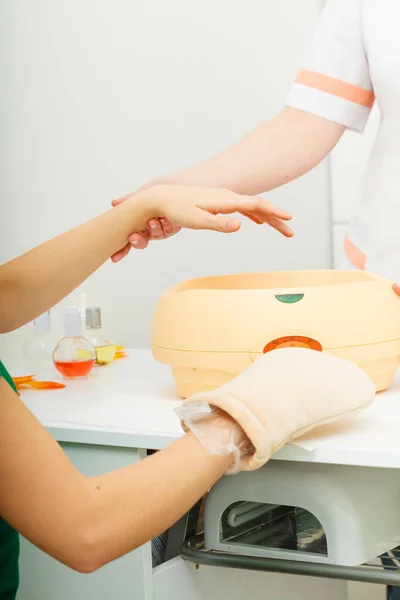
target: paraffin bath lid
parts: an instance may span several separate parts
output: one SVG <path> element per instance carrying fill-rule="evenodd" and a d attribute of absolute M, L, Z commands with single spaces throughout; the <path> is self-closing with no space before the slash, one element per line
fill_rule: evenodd
<path fill-rule="evenodd" d="M 317 271 L 269 272 L 219 276 L 190 280 L 174 287 L 161 297 L 156 308 L 153 323 L 152 348 L 155 359 L 171 366 L 179 395 L 184 397 L 220 386 L 248 367 L 263 353 L 289 346 L 299 346 L 329 353 L 349 360 L 359 365 L 372 378 L 378 392 L 389 387 L 399 363 L 400 351 L 400 297 L 393 291 L 391 282 L 365 271 Z"/>

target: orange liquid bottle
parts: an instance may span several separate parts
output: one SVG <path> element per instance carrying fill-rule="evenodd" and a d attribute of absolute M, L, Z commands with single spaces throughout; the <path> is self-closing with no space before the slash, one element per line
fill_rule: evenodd
<path fill-rule="evenodd" d="M 64 315 L 65 336 L 58 344 L 53 352 L 53 362 L 56 369 L 61 373 L 64 378 L 71 379 L 83 378 L 88 376 L 94 365 L 96 356 L 95 351 L 93 347 L 86 338 L 82 337 L 81 332 L 81 317 L 78 308 L 67 308 Z"/>
<path fill-rule="evenodd" d="M 90 372 L 94 365 L 95 361 L 94 359 L 88 360 L 62 361 L 54 361 L 54 364 L 57 370 L 66 378 L 77 378 L 86 377 Z"/>

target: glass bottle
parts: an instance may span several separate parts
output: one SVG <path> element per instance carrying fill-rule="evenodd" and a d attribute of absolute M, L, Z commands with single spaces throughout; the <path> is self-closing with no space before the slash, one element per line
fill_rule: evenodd
<path fill-rule="evenodd" d="M 81 316 L 78 308 L 66 308 L 64 316 L 65 337 L 58 343 L 53 352 L 53 363 L 57 370 L 62 374 L 64 378 L 73 379 L 86 377 L 92 369 L 95 363 L 95 350 L 88 340 L 82 336 Z"/>
<path fill-rule="evenodd" d="M 52 354 L 55 341 L 51 333 L 50 310 L 35 319 L 33 323 L 33 331 L 22 347 L 22 351 L 24 367 L 29 373 L 36 374 L 48 370 L 52 363 Z"/>
<path fill-rule="evenodd" d="M 116 351 L 116 343 L 110 340 L 106 335 L 102 329 L 101 310 L 99 307 L 90 307 L 86 309 L 86 337 L 95 349 L 96 357 L 96 365 L 104 365 L 110 363 L 114 358 Z"/>
<path fill-rule="evenodd" d="M 86 320 L 87 298 L 87 294 L 83 291 L 80 295 L 79 309 L 81 320 L 82 333 L 84 334 L 86 329 Z"/>

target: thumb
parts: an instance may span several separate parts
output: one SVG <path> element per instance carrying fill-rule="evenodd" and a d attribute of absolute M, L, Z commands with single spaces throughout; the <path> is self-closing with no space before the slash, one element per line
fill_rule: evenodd
<path fill-rule="evenodd" d="M 217 231 L 225 233 L 230 233 L 238 231 L 240 228 L 241 224 L 240 220 L 232 217 L 215 215 L 203 210 L 196 211 L 196 212 L 193 216 L 191 225 L 189 227 L 193 229 L 201 229 Z"/>
<path fill-rule="evenodd" d="M 114 208 L 115 207 L 119 205 L 125 201 L 125 198 L 118 198 L 120 199 L 116 199 L 112 200 L 111 204 Z"/>
<path fill-rule="evenodd" d="M 111 204 L 114 208 L 115 207 L 119 205 L 125 201 L 133 197 L 137 194 L 143 189 L 141 187 L 140 189 L 134 192 L 129 193 L 122 197 L 112 200 Z M 143 186 L 144 189 L 147 186 Z"/>
<path fill-rule="evenodd" d="M 226 233 L 237 232 L 240 228 L 241 224 L 240 219 L 223 216 L 215 216 L 215 230 Z"/>

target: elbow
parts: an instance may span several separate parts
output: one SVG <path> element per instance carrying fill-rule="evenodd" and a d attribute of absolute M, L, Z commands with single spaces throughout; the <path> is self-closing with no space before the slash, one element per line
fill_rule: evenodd
<path fill-rule="evenodd" d="M 70 568 L 76 572 L 82 574 L 91 574 L 97 571 L 103 565 L 89 559 L 85 557 L 80 560 L 75 558 L 72 563 L 66 565 Z"/>
<path fill-rule="evenodd" d="M 108 536 L 86 535 L 87 533 L 75 540 L 63 558 L 59 559 L 67 566 L 78 573 L 85 574 L 91 574 L 97 571 L 104 566 L 121 557 L 128 552 L 133 551 L 138 548 L 141 544 L 132 542 L 127 549 L 125 543 L 121 546 L 110 540 Z"/>
<path fill-rule="evenodd" d="M 22 324 L 16 323 L 8 323 L 2 322 L 0 319 L 0 335 L 10 333 L 20 328 Z"/>
<path fill-rule="evenodd" d="M 4 265 L 0 269 L 0 287 L 1 291 L 0 300 L 0 334 L 10 333 L 25 324 L 24 318 L 19 315 L 17 314 L 25 312 L 21 310 L 14 310 L 20 296 L 20 292 L 10 277 L 6 278 L 3 274 Z"/>
<path fill-rule="evenodd" d="M 18 329 L 27 323 L 22 318 L 18 318 L 11 314 L 12 312 L 10 305 L 4 307 L 2 301 L 0 304 L 0 335 L 12 332 Z"/>
<path fill-rule="evenodd" d="M 58 532 L 57 539 L 53 538 L 52 556 L 76 572 L 83 574 L 92 574 L 102 567 L 130 551 L 135 547 L 134 543 L 130 544 L 122 537 L 115 536 L 114 526 L 103 504 L 99 501 L 97 488 L 93 490 L 93 486 L 88 481 L 84 481 L 80 496 L 84 496 L 81 506 L 64 524 L 62 530 Z M 48 545 L 47 552 L 52 548 Z"/>
<path fill-rule="evenodd" d="M 93 553 L 81 553 L 79 548 L 77 553 L 75 556 L 61 557 L 57 557 L 61 562 L 72 570 L 81 574 L 91 574 L 95 572 L 101 568 L 106 563 L 99 560 L 95 552 Z"/>
<path fill-rule="evenodd" d="M 95 550 L 85 547 L 81 546 L 76 548 L 76 553 L 65 558 L 67 559 L 61 561 L 72 570 L 81 574 L 91 574 L 95 572 L 101 568 L 105 563 L 99 560 L 98 554 Z"/>
<path fill-rule="evenodd" d="M 74 534 L 67 543 L 64 542 L 63 547 L 59 549 L 61 551 L 52 553 L 55 558 L 76 572 L 83 574 L 89 574 L 93 573 L 115 558 L 108 555 L 107 549 L 96 536 L 92 536 L 84 527 L 82 530 Z"/>

